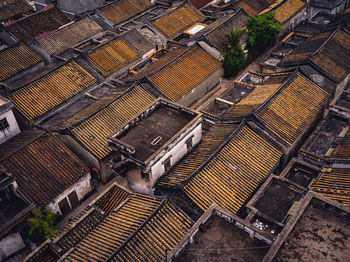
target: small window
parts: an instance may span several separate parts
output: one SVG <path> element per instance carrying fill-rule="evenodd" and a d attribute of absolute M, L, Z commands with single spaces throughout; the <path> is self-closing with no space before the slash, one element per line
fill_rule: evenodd
<path fill-rule="evenodd" d="M 0 121 L 0 130 L 3 130 L 9 127 L 9 126 L 8 122 L 6 118 L 2 119 Z"/>
<path fill-rule="evenodd" d="M 191 151 L 193 147 L 193 136 L 191 137 L 185 142 L 187 147 L 187 151 Z"/>
<path fill-rule="evenodd" d="M 168 158 L 168 159 L 163 162 L 165 172 L 168 172 L 170 170 L 171 166 L 171 157 Z"/>

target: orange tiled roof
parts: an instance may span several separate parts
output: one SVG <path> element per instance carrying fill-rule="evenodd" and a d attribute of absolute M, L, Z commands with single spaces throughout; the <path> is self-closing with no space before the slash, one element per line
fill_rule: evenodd
<path fill-rule="evenodd" d="M 246 125 L 244 125 L 234 137 L 192 178 L 183 186 L 185 194 L 205 212 L 211 204 L 215 203 L 231 212 L 235 214 L 251 196 L 266 177 L 278 163 L 283 152 L 277 149 L 270 143 Z"/>
<path fill-rule="evenodd" d="M 77 63 L 73 61 L 58 68 L 53 71 L 13 92 L 9 97 L 17 109 L 29 120 L 35 119 L 60 105 L 86 88 L 97 82 L 97 80 Z"/>
<path fill-rule="evenodd" d="M 277 0 L 242 0 L 237 3 L 236 4 L 237 7 L 242 8 L 251 16 L 256 16 L 261 12 L 267 8 Z"/>
<path fill-rule="evenodd" d="M 116 25 L 127 20 L 140 13 L 152 7 L 151 1 L 147 0 L 120 0 L 116 2 L 104 7 L 100 8 L 99 11 L 104 17 L 110 21 L 115 25 Z"/>
<path fill-rule="evenodd" d="M 330 169 L 323 169 L 322 171 L 310 186 L 310 189 L 327 197 L 334 200 L 341 202 L 344 206 L 350 206 L 350 169 L 334 169 L 328 168 Z"/>
<path fill-rule="evenodd" d="M 257 111 L 256 116 L 266 127 L 288 144 L 291 145 L 295 140 L 304 130 L 309 124 L 313 122 L 318 114 L 329 98 L 329 94 L 316 84 L 304 76 L 299 73 L 297 73 L 294 78 L 262 107 Z"/>
<path fill-rule="evenodd" d="M 140 86 L 135 86 L 132 90 L 119 97 L 113 102 L 84 121 L 76 126 L 72 128 L 72 132 L 78 141 L 82 144 L 99 159 L 102 159 L 113 151 L 106 146 L 107 142 L 107 137 L 126 122 L 145 109 L 148 105 L 152 103 L 156 98 Z"/>
<path fill-rule="evenodd" d="M 221 67 L 221 63 L 210 55 L 200 47 L 195 46 L 172 62 L 164 67 L 154 74 L 148 77 L 148 78 L 153 85 L 171 100 L 175 102 L 188 93 L 200 83 Z"/>
<path fill-rule="evenodd" d="M 28 69 L 44 60 L 42 58 L 39 54 L 23 43 L 19 43 L 15 45 L 0 52 L 0 82 L 9 78 L 24 70 Z"/>
<path fill-rule="evenodd" d="M 180 34 L 184 32 L 184 30 L 195 24 L 195 23 L 203 21 L 205 18 L 203 15 L 189 4 L 185 4 L 179 8 L 175 9 L 161 17 L 150 23 L 162 34 L 162 35 L 168 39 L 172 39 Z"/>
<path fill-rule="evenodd" d="M 282 24 L 289 20 L 295 15 L 303 8 L 307 5 L 306 4 L 304 1 L 300 0 L 287 0 L 273 10 L 275 13 L 275 20 Z"/>
<path fill-rule="evenodd" d="M 140 57 L 138 53 L 128 44 L 122 39 L 118 38 L 100 47 L 96 50 L 87 55 L 88 59 L 104 76 L 108 76 L 114 73 L 123 68 L 128 64 Z"/>

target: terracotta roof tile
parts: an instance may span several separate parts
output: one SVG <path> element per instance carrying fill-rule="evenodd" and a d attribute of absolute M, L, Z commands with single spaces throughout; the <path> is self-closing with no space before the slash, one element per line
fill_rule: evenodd
<path fill-rule="evenodd" d="M 299 73 L 297 73 L 287 84 L 265 104 L 259 108 L 256 114 L 255 114 L 259 121 L 263 123 L 267 128 L 288 144 L 291 145 L 305 129 L 309 124 L 313 122 L 326 103 L 330 95 L 315 83 Z"/>
<path fill-rule="evenodd" d="M 195 87 L 216 71 L 221 68 L 221 63 L 201 48 L 197 46 L 195 46 L 181 56 L 162 68 L 154 74 L 148 77 L 149 81 L 169 99 L 175 102 L 191 91 Z"/>
<path fill-rule="evenodd" d="M 31 201 L 39 207 L 43 206 L 50 203 L 58 196 L 70 187 L 76 183 L 89 172 L 86 166 L 74 155 L 69 151 L 50 133 L 44 133 L 28 144 L 0 162 L 0 165 L 9 171 L 15 177 L 21 192 Z"/>
<path fill-rule="evenodd" d="M 99 9 L 98 8 L 99 11 L 104 17 L 115 25 L 116 25 L 127 20 L 140 13 L 152 7 L 151 1 L 147 0 L 120 0 Z"/>
<path fill-rule="evenodd" d="M 164 37 L 168 39 L 172 39 L 185 31 L 188 28 L 196 23 L 204 20 L 205 16 L 201 14 L 198 10 L 194 9 L 190 4 L 185 4 L 177 8 L 158 18 L 151 23 L 154 28 L 161 33 Z"/>
<path fill-rule="evenodd" d="M 24 70 L 28 69 L 44 60 L 42 58 L 40 55 L 25 44 L 21 42 L 0 52 L 0 81 L 6 80 L 11 77 Z"/>
<path fill-rule="evenodd" d="M 0 22 L 2 22 L 16 17 L 22 14 L 30 11 L 34 11 L 34 9 L 24 0 L 14 0 L 16 1 L 11 1 L 7 3 L 0 5 Z"/>
<path fill-rule="evenodd" d="M 29 120 L 31 120 L 43 115 L 66 101 L 70 98 L 76 95 L 88 87 L 97 82 L 97 80 L 78 64 L 74 60 L 54 70 L 40 78 L 22 87 L 11 94 L 9 98 L 20 112 Z"/>
<path fill-rule="evenodd" d="M 48 35 L 37 40 L 43 48 L 50 54 L 55 54 L 65 50 L 66 49 L 73 46 L 86 39 L 103 30 L 100 26 L 90 18 L 86 18 L 81 20 L 60 29 Z"/>
<path fill-rule="evenodd" d="M 157 99 L 140 86 L 135 86 L 134 88 L 118 98 L 114 101 L 84 121 L 72 128 L 72 132 L 78 141 L 82 144 L 99 159 L 106 157 L 112 150 L 106 147 L 107 141 L 107 137 L 120 127 L 127 121 L 131 119 L 136 115 L 143 110 L 152 102 Z"/>
<path fill-rule="evenodd" d="M 244 125 L 232 139 L 192 178 L 183 187 L 185 194 L 205 212 L 211 204 L 215 203 L 231 212 L 235 214 L 251 196 L 268 175 L 278 163 L 283 152 L 277 149 L 270 143 L 246 125 Z"/>
<path fill-rule="evenodd" d="M 127 65 L 139 58 L 140 56 L 133 48 L 133 47 L 128 44 L 122 39 L 118 38 L 96 49 L 87 55 L 87 57 L 91 64 L 93 64 L 104 76 L 108 76 L 114 73 L 123 68 Z"/>

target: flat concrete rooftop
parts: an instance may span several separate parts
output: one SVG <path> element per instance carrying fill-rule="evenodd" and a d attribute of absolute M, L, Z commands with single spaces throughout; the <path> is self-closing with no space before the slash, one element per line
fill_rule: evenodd
<path fill-rule="evenodd" d="M 136 124 L 128 129 L 117 137 L 117 139 L 135 148 L 136 153 L 135 153 L 134 157 L 141 161 L 145 161 L 160 148 L 166 143 L 178 132 L 194 119 L 196 115 L 191 114 L 168 106 L 163 105 L 158 107 L 148 116 L 140 119 Z"/>
<path fill-rule="evenodd" d="M 280 261 L 299 262 L 303 261 L 307 262 L 314 261 L 349 261 L 350 255 L 350 221 L 335 209 L 331 211 L 315 203 L 310 203 L 290 234 L 287 238 L 285 244 L 280 249 L 273 260 L 275 262 Z"/>

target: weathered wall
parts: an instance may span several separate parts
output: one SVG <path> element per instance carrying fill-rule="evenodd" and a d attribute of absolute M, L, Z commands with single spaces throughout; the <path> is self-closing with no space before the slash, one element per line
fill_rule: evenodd
<path fill-rule="evenodd" d="M 193 136 L 192 140 L 193 144 L 193 146 L 197 145 L 201 140 L 202 136 L 202 124 L 200 124 L 196 127 L 189 133 L 185 136 L 168 152 L 163 156 L 156 162 L 152 164 L 151 169 L 150 183 L 153 187 L 156 182 L 165 172 L 164 166 L 164 162 L 170 157 L 170 162 L 172 167 L 173 166 L 182 158 L 188 153 L 187 148 L 186 142 L 189 138 Z"/>
<path fill-rule="evenodd" d="M 17 122 L 12 110 L 7 110 L 9 111 L 5 112 L 1 115 L 0 116 L 0 120 L 4 118 L 6 118 L 9 125 L 9 127 L 3 130 L 0 130 L 0 144 L 1 144 L 8 140 L 12 137 L 20 133 L 20 129 Z"/>
<path fill-rule="evenodd" d="M 19 233 L 15 233 L 7 236 L 0 241 L 0 261 L 5 261 L 6 259 L 6 257 L 8 257 L 13 254 L 22 249 L 25 247 L 25 244 L 20 234 Z"/>
<path fill-rule="evenodd" d="M 200 99 L 204 96 L 220 82 L 220 78 L 223 74 L 223 70 L 221 67 L 220 69 L 216 71 L 194 88 L 188 93 L 178 100 L 177 103 L 178 103 L 185 106 L 190 106 Z"/>

